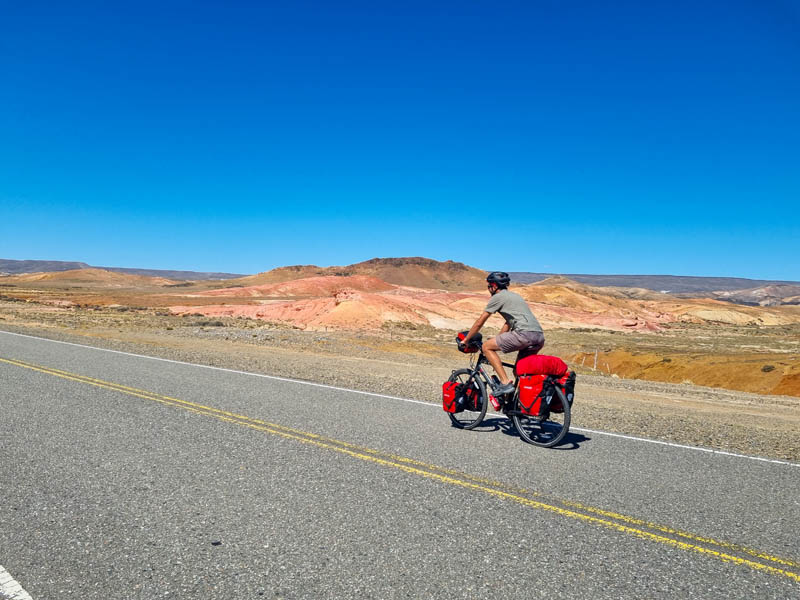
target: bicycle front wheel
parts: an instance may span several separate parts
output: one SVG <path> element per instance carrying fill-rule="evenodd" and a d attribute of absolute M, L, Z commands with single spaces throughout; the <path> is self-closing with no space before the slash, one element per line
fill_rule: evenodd
<path fill-rule="evenodd" d="M 475 428 L 481 423 L 485 416 L 487 410 L 488 398 L 484 383 L 478 377 L 474 377 L 471 383 L 472 395 L 465 397 L 462 411 L 454 413 L 448 413 L 452 423 L 456 427 L 468 430 Z M 449 380 L 465 386 L 473 372 L 468 369 L 461 369 L 454 372 L 451 376 Z"/>
<path fill-rule="evenodd" d="M 571 416 L 570 406 L 561 389 L 557 385 L 555 390 L 563 408 L 563 412 L 552 412 L 544 417 L 534 417 L 522 413 L 517 394 L 514 398 L 514 410 L 511 415 L 512 421 L 521 438 L 531 444 L 543 447 L 552 447 L 560 443 L 568 433 Z"/>

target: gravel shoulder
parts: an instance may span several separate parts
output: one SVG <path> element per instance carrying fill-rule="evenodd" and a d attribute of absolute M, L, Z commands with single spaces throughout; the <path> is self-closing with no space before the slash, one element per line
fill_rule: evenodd
<path fill-rule="evenodd" d="M 10 317 L 6 312 L 0 320 L 0 330 L 139 354 L 303 380 L 438 403 L 442 384 L 453 369 L 466 366 L 469 359 L 454 349 L 448 335 L 421 336 L 418 332 L 365 334 L 341 332 L 309 332 L 270 326 L 196 324 L 153 328 L 129 322 L 112 325 L 100 319 L 96 324 L 52 322 Z M 800 398 L 752 394 L 686 384 L 675 384 L 630 380 L 579 372 L 573 419 L 574 426 L 772 458 L 800 462 Z"/>

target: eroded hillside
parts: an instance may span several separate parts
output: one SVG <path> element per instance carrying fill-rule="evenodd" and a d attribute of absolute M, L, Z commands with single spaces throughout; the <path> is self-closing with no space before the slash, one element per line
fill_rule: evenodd
<path fill-rule="evenodd" d="M 381 259 L 353 265 L 364 273 L 350 274 L 313 267 L 288 267 L 237 280 L 186 282 L 90 269 L 0 277 L 0 321 L 26 319 L 26 315 L 71 327 L 77 317 L 83 328 L 107 311 L 120 326 L 111 336 L 122 334 L 135 314 L 141 324 L 171 318 L 178 323 L 200 318 L 224 328 L 288 328 L 310 332 L 365 332 L 379 336 L 399 331 L 423 337 L 437 331 L 448 340 L 454 331 L 468 328 L 484 308 L 489 298 L 482 271 L 454 263 L 438 263 L 424 259 Z M 548 334 L 548 350 L 593 371 L 611 376 L 674 382 L 691 381 L 695 383 L 765 393 L 800 395 L 800 305 L 748 306 L 711 298 L 685 298 L 638 288 L 593 287 L 558 276 L 534 284 L 512 287 L 527 300 Z M 497 331 L 503 322 L 497 314 L 487 322 L 487 331 Z M 455 289 L 445 289 L 442 280 Z"/>

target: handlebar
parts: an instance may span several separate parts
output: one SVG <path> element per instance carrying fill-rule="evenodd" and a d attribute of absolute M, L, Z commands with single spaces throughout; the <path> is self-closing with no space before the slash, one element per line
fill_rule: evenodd
<path fill-rule="evenodd" d="M 465 344 L 459 341 L 458 340 L 457 345 L 460 350 L 464 350 L 466 347 L 471 346 L 477 347 L 478 349 L 482 349 L 482 342 L 478 341 L 479 342 L 471 341 L 470 340 L 469 344 Z"/>
<path fill-rule="evenodd" d="M 480 356 L 485 360 L 485 356 L 482 349 L 482 340 L 471 340 L 468 346 L 473 346 L 477 347 L 480 352 Z M 462 353 L 466 348 L 465 344 L 461 341 L 457 341 L 457 346 Z M 502 366 L 513 369 L 517 366 L 506 362 L 502 362 Z"/>

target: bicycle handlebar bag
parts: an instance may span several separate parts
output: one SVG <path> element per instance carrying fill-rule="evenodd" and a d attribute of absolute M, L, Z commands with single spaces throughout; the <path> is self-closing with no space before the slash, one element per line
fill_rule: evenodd
<path fill-rule="evenodd" d="M 463 349 L 459 346 L 459 350 L 464 353 L 475 353 L 479 351 L 482 343 L 482 335 L 479 331 L 471 338 L 469 343 L 467 347 Z M 456 340 L 459 345 L 465 338 L 469 331 L 468 330 L 457 333 Z"/>

